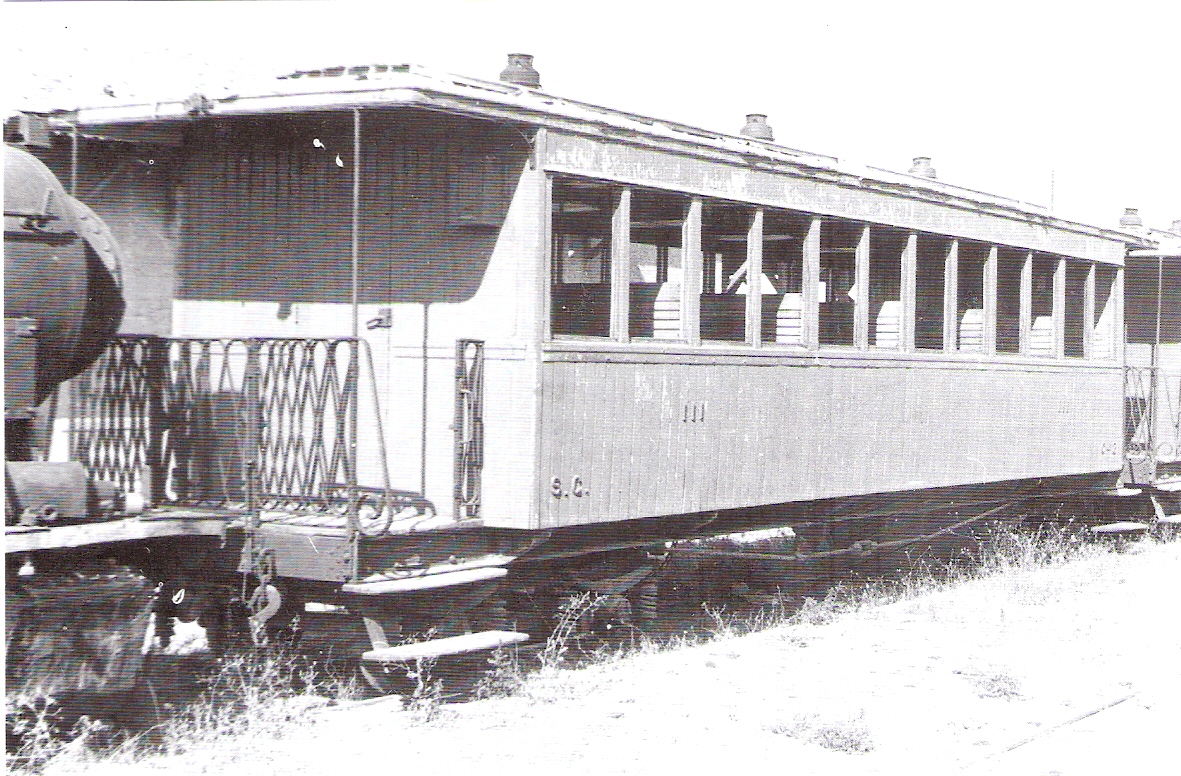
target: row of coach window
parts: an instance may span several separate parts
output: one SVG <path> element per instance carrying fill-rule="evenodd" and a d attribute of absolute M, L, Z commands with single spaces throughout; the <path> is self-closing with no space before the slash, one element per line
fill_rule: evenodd
<path fill-rule="evenodd" d="M 664 340 L 798 346 L 850 346 L 895 350 L 934 350 L 1102 358 L 1114 357 L 1116 267 L 970 241 L 835 218 L 559 177 L 554 181 L 552 203 L 551 333 L 556 337 L 575 336 L 631 340 Z"/>

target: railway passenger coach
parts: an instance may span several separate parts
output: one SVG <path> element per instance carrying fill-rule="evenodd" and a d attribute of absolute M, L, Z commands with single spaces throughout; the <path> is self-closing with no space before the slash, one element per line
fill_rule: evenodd
<path fill-rule="evenodd" d="M 183 503 L 225 515 L 234 562 L 202 560 L 169 584 L 217 597 L 208 580 L 243 572 L 256 576 L 255 622 L 280 621 L 278 601 L 327 602 L 364 614 L 374 663 L 402 656 L 391 635 L 428 621 L 425 590 L 471 591 L 444 632 L 464 633 L 491 610 L 492 643 L 512 638 L 489 601 L 534 602 L 577 587 L 624 595 L 647 612 L 652 546 L 667 540 L 791 523 L 820 548 L 872 538 L 873 518 L 969 514 L 1114 488 L 1123 466 L 1123 290 L 1125 249 L 1151 247 L 1140 235 L 1069 222 L 1032 205 L 943 183 L 922 157 L 904 175 L 776 144 L 764 116 L 752 115 L 739 135 L 716 133 L 564 99 L 542 91 L 527 58 L 515 57 L 499 83 L 452 76 L 404 65 L 306 70 L 217 99 L 200 95 L 143 105 L 85 108 L 49 117 L 60 133 L 43 156 L 79 181 L 79 195 L 107 217 L 136 266 L 123 268 L 129 319 L 156 337 L 125 337 L 76 395 L 71 447 L 98 473 L 143 493 L 157 507 Z"/>

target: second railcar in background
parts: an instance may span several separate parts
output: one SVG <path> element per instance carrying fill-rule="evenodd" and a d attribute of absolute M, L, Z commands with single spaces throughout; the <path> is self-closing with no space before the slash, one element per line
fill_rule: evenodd
<path fill-rule="evenodd" d="M 442 74 L 409 65 L 301 71 L 222 100 L 199 95 L 147 105 L 81 109 L 60 116 L 59 163 L 73 154 L 95 206 L 134 214 L 133 224 L 110 218 L 124 246 L 150 245 L 153 270 L 166 281 L 138 291 L 157 315 L 153 337 L 127 338 L 111 368 L 133 366 L 151 399 L 117 419 L 140 435 L 111 441 L 74 429 L 73 446 L 158 505 L 196 503 L 225 516 L 230 551 L 174 585 L 220 600 L 240 573 L 254 577 L 254 622 L 275 624 L 317 602 L 360 614 L 374 665 L 408 656 L 394 635 L 432 624 L 451 639 L 438 652 L 518 641 L 511 627 L 574 588 L 630 597 L 637 612 L 651 614 L 653 550 L 668 540 L 794 523 L 805 546 L 830 549 L 873 540 L 881 532 L 1114 489 L 1123 467 L 1124 256 L 1128 247 L 1151 248 L 1144 236 L 1066 221 L 1032 205 L 939 182 L 924 157 L 907 174 L 861 166 L 777 144 L 764 116 L 752 114 L 739 134 L 717 133 L 564 99 L 543 91 L 528 61 L 517 56 L 498 83 Z M 99 380 L 78 392 L 80 414 L 105 405 Z M 106 203 L 98 181 L 123 175 L 127 183 Z M 123 444 L 119 466 L 101 451 Z"/>
<path fill-rule="evenodd" d="M 1155 247 L 1131 249 L 1127 259 L 1126 305 L 1128 310 L 1126 332 L 1125 430 L 1128 464 L 1125 480 L 1132 485 L 1147 486 L 1155 490 L 1155 499 L 1173 513 L 1181 510 L 1177 498 L 1181 490 L 1181 221 L 1174 222 L 1169 230 L 1144 229 L 1135 210 L 1129 210 L 1122 220 L 1154 241 Z"/>

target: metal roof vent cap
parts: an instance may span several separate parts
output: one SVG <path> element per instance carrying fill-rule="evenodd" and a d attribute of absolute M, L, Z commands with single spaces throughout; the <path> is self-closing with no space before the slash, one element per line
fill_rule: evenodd
<path fill-rule="evenodd" d="M 746 123 L 740 131 L 741 135 L 747 136 L 763 140 L 773 141 L 774 137 L 772 128 L 767 122 L 767 115 L 755 113 L 746 115 Z"/>
<path fill-rule="evenodd" d="M 1138 213 L 1138 208 L 1125 208 L 1124 214 L 1120 217 L 1119 225 L 1122 227 L 1143 227 L 1143 222 Z"/>
<path fill-rule="evenodd" d="M 912 166 L 908 171 L 909 174 L 933 179 L 937 179 L 936 170 L 932 166 L 930 157 L 921 156 L 919 157 L 914 157 L 912 161 Z"/>
<path fill-rule="evenodd" d="M 499 80 L 528 88 L 538 89 L 541 87 L 539 72 L 533 66 L 533 55 L 518 53 L 509 53 L 507 66 L 500 73 Z"/>

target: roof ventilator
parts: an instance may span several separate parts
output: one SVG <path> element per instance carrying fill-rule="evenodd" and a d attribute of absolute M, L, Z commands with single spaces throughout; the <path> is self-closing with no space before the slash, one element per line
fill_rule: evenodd
<path fill-rule="evenodd" d="M 911 168 L 907 171 L 911 175 L 925 177 L 933 180 L 937 178 L 936 171 L 932 166 L 930 157 L 921 156 L 913 158 Z"/>
<path fill-rule="evenodd" d="M 741 135 L 768 141 L 773 141 L 774 137 L 772 128 L 767 122 L 767 114 L 752 113 L 746 115 L 746 123 L 740 131 Z"/>
<path fill-rule="evenodd" d="M 514 53 L 508 55 L 508 63 L 498 76 L 501 81 L 533 89 L 541 89 L 539 72 L 533 66 L 533 56 L 528 54 Z"/>

